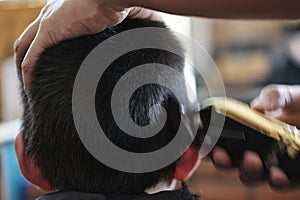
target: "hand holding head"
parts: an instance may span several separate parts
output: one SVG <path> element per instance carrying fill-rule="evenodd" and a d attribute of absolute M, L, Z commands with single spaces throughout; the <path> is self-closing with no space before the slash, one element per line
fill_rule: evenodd
<path fill-rule="evenodd" d="M 27 91 L 31 84 L 32 78 L 32 72 L 35 64 L 39 56 L 44 49 L 65 40 L 78 37 L 84 35 L 88 35 L 97 33 L 109 27 L 116 25 L 123 21 L 126 17 L 146 19 L 150 20 L 161 21 L 160 16 L 155 12 L 142 8 L 135 7 L 130 8 L 114 3 L 114 1 L 106 0 L 48 0 L 47 5 L 42 10 L 40 14 L 34 22 L 32 22 L 15 43 L 16 64 L 18 69 L 22 69 L 25 90 Z"/>

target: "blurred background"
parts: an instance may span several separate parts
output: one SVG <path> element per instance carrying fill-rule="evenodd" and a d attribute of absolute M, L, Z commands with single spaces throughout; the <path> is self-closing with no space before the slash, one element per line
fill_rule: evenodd
<path fill-rule="evenodd" d="M 300 21 L 269 21 L 215 20 L 199 18 L 188 18 L 163 14 L 163 16 L 169 26 L 176 31 L 193 38 L 205 48 L 213 58 L 221 74 L 225 84 L 227 96 L 235 98 L 248 103 L 255 97 L 264 86 L 271 83 L 286 84 L 300 84 Z M 0 151 L 1 185 L 0 200 L 34 199 L 44 192 L 30 186 L 22 177 L 16 164 L 12 142 L 19 129 L 20 105 L 18 95 L 18 85 L 16 79 L 16 69 L 13 56 L 13 43 L 30 22 L 36 18 L 45 1 L 41 0 L 0 0 Z M 255 188 L 247 188 L 241 184 L 236 171 L 217 171 L 208 159 L 203 161 L 198 170 L 188 183 L 193 192 L 200 194 L 209 200 L 224 199 L 250 200 L 283 199 L 296 200 L 300 199 L 300 190 L 284 191 L 273 191 L 266 185 L 262 185 Z M 190 80 L 197 86 L 199 95 L 203 87 L 202 78 L 190 76 Z M 199 58 L 195 57 L 195 62 L 204 68 L 211 67 Z"/>

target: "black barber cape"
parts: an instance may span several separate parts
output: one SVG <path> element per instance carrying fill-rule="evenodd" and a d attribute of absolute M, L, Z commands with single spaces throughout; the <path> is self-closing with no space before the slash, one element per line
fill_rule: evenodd
<path fill-rule="evenodd" d="M 197 196 L 190 193 L 187 193 L 182 190 L 177 190 L 175 191 L 165 191 L 149 195 L 149 194 L 144 193 L 137 195 L 106 195 L 100 194 L 86 193 L 67 191 L 69 192 L 57 192 L 44 195 L 38 198 L 37 200 L 196 200 L 201 199 Z"/>

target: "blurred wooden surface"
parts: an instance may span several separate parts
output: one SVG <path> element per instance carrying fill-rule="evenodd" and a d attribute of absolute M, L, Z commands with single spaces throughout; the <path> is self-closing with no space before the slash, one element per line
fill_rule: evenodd
<path fill-rule="evenodd" d="M 245 52 L 247 53 L 241 52 L 237 53 L 223 52 L 216 58 L 216 63 L 219 68 L 222 77 L 225 84 L 237 85 L 244 84 L 249 84 L 247 85 L 258 83 L 267 79 L 272 71 L 272 67 L 270 58 L 268 54 L 264 52 L 260 51 L 254 51 L 252 52 Z"/>
<path fill-rule="evenodd" d="M 269 44 L 271 45 L 280 41 L 281 41 L 282 37 L 281 33 L 282 21 L 258 20 L 260 21 L 254 20 L 214 20 L 214 49 L 217 50 L 221 49 L 229 45 L 234 44 L 258 44 L 256 43 L 265 44 Z"/>
<path fill-rule="evenodd" d="M 9 56 L 13 55 L 13 43 L 27 26 L 37 17 L 41 9 L 43 4 L 41 0 L 8 0 L 4 1 L 0 1 L 0 78 L 1 76 L 1 65 L 4 59 Z M 1 85 L 0 86 L 0 114 L 2 106 L 1 99 L 2 99 L 1 92 Z M 1 81 L 0 79 L 0 85 Z"/>

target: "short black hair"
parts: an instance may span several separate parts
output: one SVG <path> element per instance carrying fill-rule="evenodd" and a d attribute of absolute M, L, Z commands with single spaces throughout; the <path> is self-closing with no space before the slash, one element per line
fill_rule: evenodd
<path fill-rule="evenodd" d="M 134 19 L 128 19 L 120 24 L 96 34 L 64 41 L 57 45 L 48 48 L 41 54 L 33 72 L 34 79 L 29 92 L 30 99 L 22 92 L 24 108 L 23 121 L 23 138 L 25 152 L 36 164 L 41 170 L 43 176 L 54 189 L 108 194 L 123 193 L 130 194 L 142 192 L 146 189 L 156 185 L 161 180 L 171 180 L 176 167 L 176 161 L 160 170 L 146 173 L 126 173 L 111 168 L 103 164 L 93 157 L 86 149 L 79 138 L 74 124 L 72 112 L 72 94 L 74 82 L 79 68 L 86 57 L 99 43 L 116 34 L 126 30 L 142 27 L 165 27 L 165 23 Z M 180 120 L 180 114 L 177 100 L 169 89 L 153 84 L 144 85 L 135 91 L 130 101 L 130 114 L 134 122 L 142 126 L 149 124 L 149 108 L 154 104 L 160 104 L 164 106 L 167 112 L 173 113 L 168 115 L 167 122 L 159 134 L 147 139 L 134 138 L 122 132 L 115 123 L 111 114 L 110 101 L 112 89 L 119 78 L 132 68 L 147 63 L 162 63 L 182 73 L 184 65 L 184 58 L 167 51 L 156 49 L 141 49 L 132 51 L 120 57 L 112 63 L 102 76 L 97 89 L 95 103 L 96 112 L 100 124 L 107 137 L 118 146 L 127 150 L 135 152 L 148 152 L 160 148 L 168 143 L 175 135 L 178 127 L 174 126 L 174 120 Z M 182 49 L 170 30 L 168 37 L 173 38 L 174 48 Z M 21 80 L 21 87 L 24 85 Z"/>

